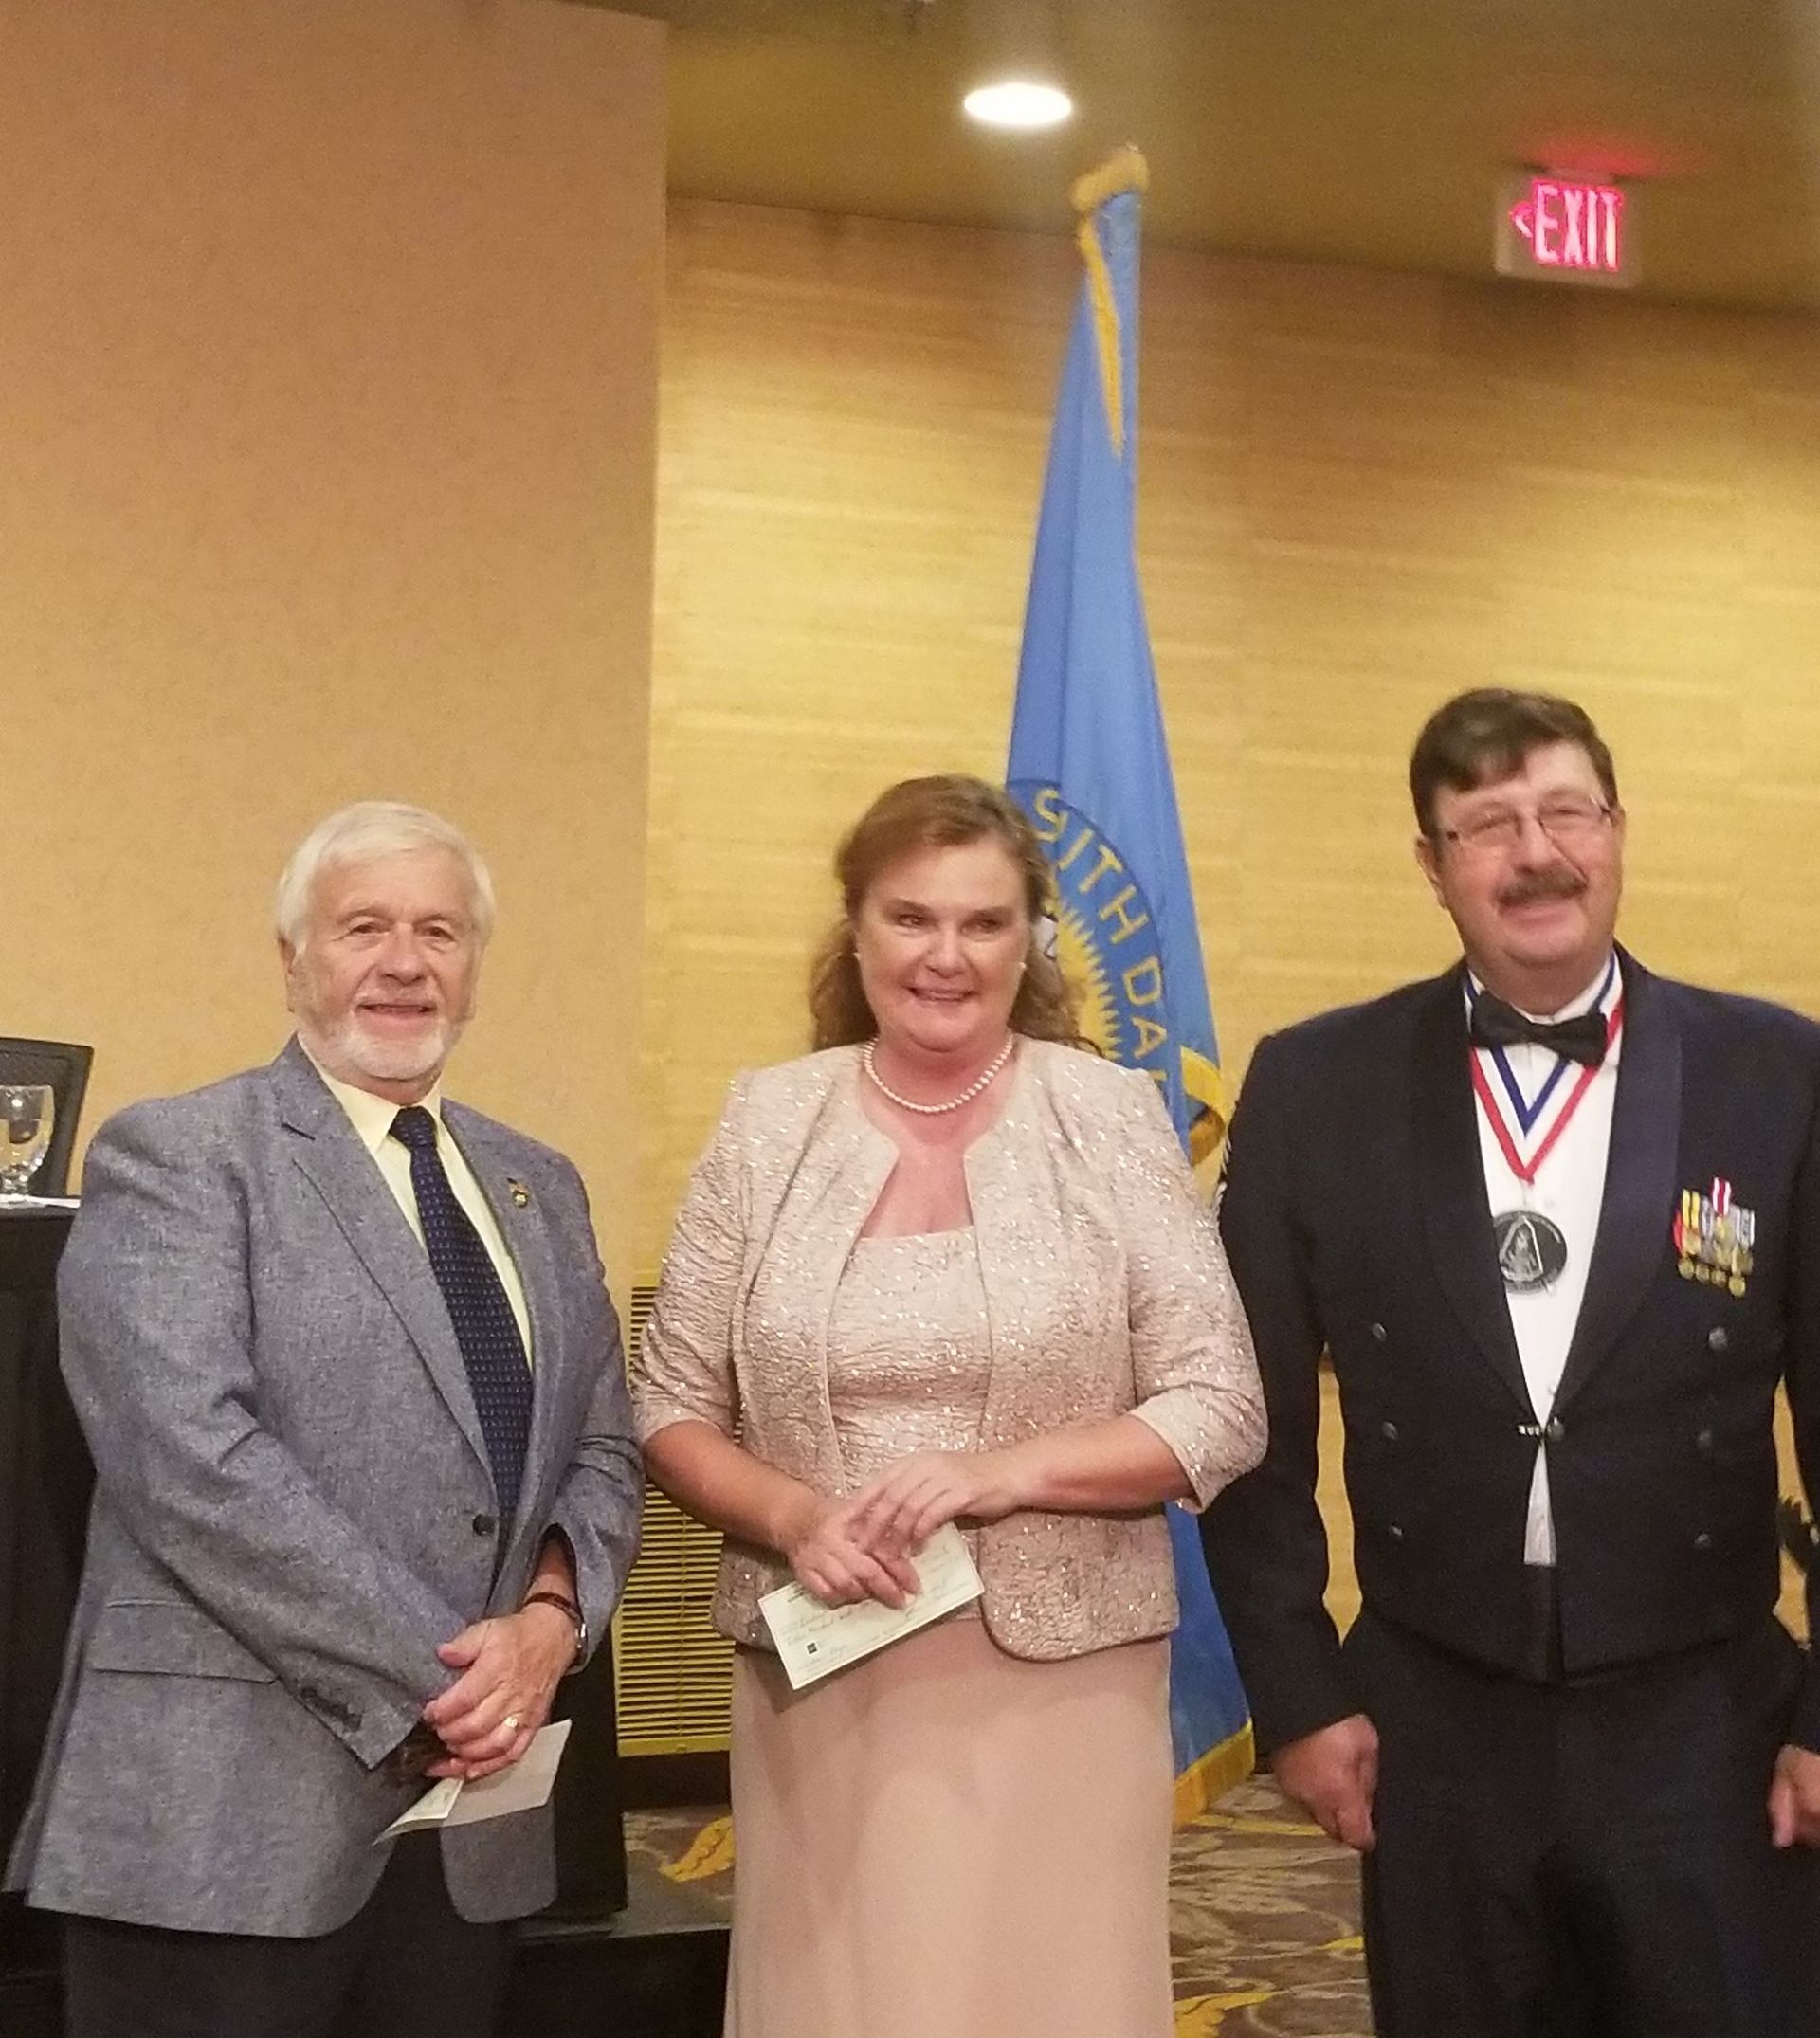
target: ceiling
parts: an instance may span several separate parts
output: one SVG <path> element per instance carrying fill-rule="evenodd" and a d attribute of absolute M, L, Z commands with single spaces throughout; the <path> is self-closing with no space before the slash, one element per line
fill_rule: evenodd
<path fill-rule="evenodd" d="M 611 0 L 618 9 L 670 25 L 670 187 L 678 194 L 886 217 L 1028 229 L 1067 227 L 1069 180 L 1120 142 L 1137 142 L 1151 164 L 1145 234 L 1155 244 L 1473 276 L 1490 273 L 1497 176 L 1509 164 L 1632 176 L 1645 291 L 1675 299 L 1820 307 L 1820 0 Z M 997 135 L 974 127 L 957 110 L 962 90 L 1015 61 L 1040 63 L 1075 96 L 1074 121 L 1043 136 Z"/>

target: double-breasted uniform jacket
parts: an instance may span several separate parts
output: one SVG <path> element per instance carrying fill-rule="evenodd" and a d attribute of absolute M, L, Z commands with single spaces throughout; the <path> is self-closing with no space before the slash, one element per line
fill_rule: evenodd
<path fill-rule="evenodd" d="M 286 1937 L 320 1934 L 351 1918 L 374 1886 L 387 1856 L 373 1839 L 419 1792 L 377 1767 L 450 1680 L 435 1649 L 475 1618 L 517 1607 L 547 1530 L 567 1536 L 591 1632 L 603 1635 L 634 1552 L 642 1487 L 619 1343 L 579 1176 L 555 1152 L 451 1102 L 443 1117 L 500 1222 L 529 1306 L 535 1382 L 527 1462 L 516 1518 L 504 1523 L 459 1347 L 428 1257 L 346 1115 L 294 1041 L 270 1067 L 118 1114 L 94 1139 L 59 1287 L 64 1370 L 98 1469 L 88 1547 L 55 1717 L 9 1876 L 47 1908 L 182 1929 Z M 445 1832 L 443 1861 L 454 1904 L 473 1920 L 522 1916 L 555 1893 L 549 1809 Z"/>
<path fill-rule="evenodd" d="M 1202 1504 L 1261 1455 L 1262 1406 L 1249 1338 L 1217 1238 L 1152 1082 L 1082 1051 L 1025 1039 L 1004 1116 L 968 1150 L 965 1165 L 992 1348 L 981 1447 L 1009 1444 L 1066 1424 L 1137 1412 L 1175 1450 Z M 768 1463 L 829 1495 L 846 1489 L 828 1392 L 827 1332 L 836 1290 L 853 1246 L 896 1161 L 896 1148 L 860 1108 L 858 1050 L 839 1047 L 739 1078 L 685 1197 L 633 1377 L 641 1437 L 682 1418 L 707 1420 Z M 1170 1630 L 1177 1618 L 1170 1539 L 1160 1509 L 1124 1515 L 1021 1512 L 980 1530 L 979 1557 L 988 1629 L 1009 1654 L 1058 1659 Z M 715 1620 L 736 1641 L 770 1647 L 756 1601 L 791 1574 L 775 1554 L 729 1542 L 722 1562 Z M 786 1313 L 753 1306 L 770 1280 L 794 1291 Z"/>
<path fill-rule="evenodd" d="M 1470 1081 L 1462 968 L 1291 1028 L 1259 1045 L 1232 1127 L 1221 1230 L 1256 1334 L 1272 1430 L 1265 1465 L 1220 1498 L 1202 1523 L 1210 1563 L 1265 1749 L 1361 1709 L 1321 1601 L 1328 1550 L 1314 1498 L 1320 1353 L 1331 1354 L 1344 1414 L 1346 1476 L 1362 1601 L 1376 1614 L 1466 1660 L 1517 1675 L 1522 1643 L 1524 1528 L 1538 1431 L 1498 1271 Z M 1561 1654 L 1569 1677 L 1614 1669 L 1744 1631 L 1770 1616 L 1778 1590 L 1773 1398 L 1785 1378 L 1808 1490 L 1820 1475 L 1820 1028 L 1780 1008 L 1653 977 L 1621 951 L 1627 1010 L 1604 1194 L 1584 1301 L 1544 1439 L 1556 1544 Z M 1689 1277 L 1672 1231 L 1684 1191 L 1709 1193 L 1716 1181 L 1756 1220 L 1752 1267 L 1741 1285 Z M 1791 1735 L 1820 1749 L 1820 1681 L 1809 1674 Z"/>

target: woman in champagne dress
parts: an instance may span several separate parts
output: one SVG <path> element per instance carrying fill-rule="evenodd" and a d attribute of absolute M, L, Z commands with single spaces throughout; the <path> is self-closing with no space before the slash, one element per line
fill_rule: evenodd
<path fill-rule="evenodd" d="M 682 1506 L 726 1532 L 716 1623 L 736 1641 L 732 1759 L 737 1888 L 726 2033 L 744 2038 L 1164 2038 L 1171 2029 L 1166 1884 L 1172 1794 L 1167 1639 L 1177 1616 L 1164 1504 L 1202 1505 L 1263 1454 L 1264 1404 L 1248 1335 L 1217 1239 L 1153 1083 L 1083 1049 L 1060 975 L 1035 939 L 1048 883 L 1040 846 L 1017 807 L 980 780 L 940 776 L 893 787 L 864 815 L 836 858 L 845 908 L 810 984 L 817 1052 L 738 1079 L 685 1198 L 633 1382 L 650 1474 Z M 773 1650 L 757 1600 L 792 1576 L 824 1601 L 903 1600 L 928 1536 L 952 1520 L 968 1539 L 985 1588 L 979 1601 L 794 1694 Z"/>

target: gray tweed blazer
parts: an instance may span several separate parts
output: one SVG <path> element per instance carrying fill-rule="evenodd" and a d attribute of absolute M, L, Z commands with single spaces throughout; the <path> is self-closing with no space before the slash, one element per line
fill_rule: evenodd
<path fill-rule="evenodd" d="M 51 1732 L 8 1876 L 40 1906 L 166 1927 L 285 1937 L 322 1934 L 355 1913 L 387 1858 L 373 1838 L 417 1794 L 377 1768 L 449 1679 L 435 1648 L 475 1617 L 516 1606 L 548 1529 L 567 1533 L 591 1632 L 602 1635 L 634 1555 L 642 1490 L 619 1343 L 579 1176 L 559 1154 L 452 1103 L 444 1117 L 496 1213 L 523 1282 L 534 1336 L 535 1400 L 528 1461 L 516 1519 L 496 1533 L 498 1501 L 461 1355 L 426 1255 L 345 1115 L 294 1041 L 273 1064 L 188 1096 L 135 1105 L 108 1121 L 88 1150 L 82 1204 L 59 1279 L 64 1368 L 99 1474 L 86 1560 Z M 551 1901 L 555 1876 L 548 1809 L 447 1832 L 440 1843 L 455 1905 L 475 1920 L 520 1916 Z"/>

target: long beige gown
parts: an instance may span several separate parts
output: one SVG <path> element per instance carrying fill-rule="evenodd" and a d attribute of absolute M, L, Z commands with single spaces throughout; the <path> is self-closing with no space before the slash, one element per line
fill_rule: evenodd
<path fill-rule="evenodd" d="M 795 1695 L 772 1656 L 740 1648 L 734 1676 L 732 1765 L 737 1890 L 726 2028 L 728 2038 L 1166 2038 L 1171 2029 L 1166 1877 L 1172 1798 L 1165 1640 L 1141 1642 L 1059 1662 L 1030 1663 L 1004 1654 L 970 1609 Z M 859 1242 L 841 1283 L 829 1333 L 828 1383 L 849 1491 L 912 1449 L 974 1447 L 989 1373 L 985 1305 L 972 1229 Z"/>

